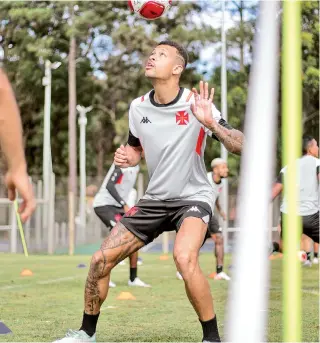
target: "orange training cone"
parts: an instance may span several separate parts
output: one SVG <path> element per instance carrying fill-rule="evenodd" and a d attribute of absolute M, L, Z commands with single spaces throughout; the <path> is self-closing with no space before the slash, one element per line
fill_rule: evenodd
<path fill-rule="evenodd" d="M 20 274 L 22 276 L 32 276 L 33 274 L 33 272 L 29 269 L 23 269 Z"/>
<path fill-rule="evenodd" d="M 129 292 L 121 292 L 117 298 L 117 300 L 136 300 L 136 297 L 134 296 Z"/>
<path fill-rule="evenodd" d="M 162 255 L 158 258 L 163 261 L 165 260 L 168 260 L 169 258 L 169 256 L 167 255 Z"/>

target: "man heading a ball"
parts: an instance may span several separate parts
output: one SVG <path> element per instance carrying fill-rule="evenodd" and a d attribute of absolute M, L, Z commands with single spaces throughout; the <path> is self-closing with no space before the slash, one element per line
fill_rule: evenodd
<path fill-rule="evenodd" d="M 129 110 L 129 134 L 127 145 L 117 149 L 114 159 L 115 165 L 124 168 L 137 165 L 144 153 L 150 179 L 145 195 L 116 225 L 103 242 L 100 249 L 93 254 L 85 288 L 85 300 L 83 321 L 79 331 L 70 331 L 62 342 L 86 341 L 91 342 L 95 341 L 95 332 L 101 306 L 107 297 L 109 276 L 112 269 L 122 260 L 145 245 L 151 242 L 164 231 L 177 230 L 173 254 L 177 268 L 183 277 L 187 295 L 198 316 L 203 329 L 203 341 L 212 342 L 220 342 L 216 318 L 209 284 L 200 268 L 198 258 L 200 249 L 206 236 L 207 228 L 213 209 L 213 191 L 208 179 L 203 159 L 206 137 L 209 136 L 219 141 L 232 153 L 241 154 L 244 138 L 242 133 L 234 129 L 221 118 L 220 113 L 213 104 L 214 88 L 209 92 L 208 83 L 200 82 L 200 93 L 194 87 L 191 91 L 180 86 L 180 78 L 188 62 L 188 55 L 183 47 L 173 41 L 163 41 L 155 47 L 149 57 L 145 67 L 145 76 L 152 82 L 153 90 L 133 101 Z"/>

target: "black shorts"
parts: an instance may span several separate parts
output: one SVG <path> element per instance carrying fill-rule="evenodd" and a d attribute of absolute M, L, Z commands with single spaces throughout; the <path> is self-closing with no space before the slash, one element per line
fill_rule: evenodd
<path fill-rule="evenodd" d="M 319 243 L 319 212 L 315 213 L 316 214 L 305 216 L 301 216 L 302 222 L 302 233 L 311 238 L 314 242 Z M 283 229 L 283 225 L 282 225 L 284 218 L 286 214 L 281 212 L 281 239 L 282 237 Z"/>
<path fill-rule="evenodd" d="M 210 221 L 208 225 L 208 232 L 210 235 L 213 234 L 218 234 L 218 233 L 222 234 L 222 228 L 220 227 L 218 219 L 214 216 L 212 216 Z"/>
<path fill-rule="evenodd" d="M 146 244 L 151 242 L 161 234 L 166 231 L 178 231 L 184 219 L 188 217 L 192 217 L 201 218 L 204 223 L 208 223 L 211 217 L 211 209 L 208 203 L 196 201 L 161 201 L 141 199 L 137 204 L 126 213 L 120 221 L 126 228 Z"/>
<path fill-rule="evenodd" d="M 95 207 L 94 210 L 97 215 L 101 220 L 107 227 L 114 227 L 117 222 L 121 219 L 124 214 L 124 212 L 123 208 L 112 206 L 107 205 L 105 206 Z"/>

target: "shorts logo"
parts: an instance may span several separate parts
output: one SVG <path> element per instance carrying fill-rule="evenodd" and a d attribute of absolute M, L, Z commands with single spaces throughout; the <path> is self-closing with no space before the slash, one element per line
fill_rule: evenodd
<path fill-rule="evenodd" d="M 138 211 L 139 210 L 137 206 L 136 208 L 135 206 L 130 209 L 125 214 L 126 217 L 130 217 L 135 215 Z"/>
<path fill-rule="evenodd" d="M 120 221 L 122 217 L 122 215 L 120 214 L 116 214 L 114 218 L 116 222 Z"/>
<path fill-rule="evenodd" d="M 192 212 L 190 211 L 197 212 L 201 213 L 197 206 L 193 206 L 186 212 Z"/>
<path fill-rule="evenodd" d="M 143 117 L 140 123 L 151 123 L 151 121 L 147 118 L 149 117 Z"/>

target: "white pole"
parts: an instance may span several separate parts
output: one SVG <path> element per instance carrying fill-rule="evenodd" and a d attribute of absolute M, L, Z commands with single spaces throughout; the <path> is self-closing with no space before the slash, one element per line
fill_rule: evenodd
<path fill-rule="evenodd" d="M 46 202 L 43 206 L 43 223 L 42 221 L 44 237 L 47 237 L 48 221 L 48 203 L 49 199 L 50 177 L 50 166 L 52 165 L 51 158 L 50 140 L 51 102 L 51 63 L 48 59 L 45 62 L 45 76 L 43 79 L 43 85 L 45 88 L 45 93 L 44 116 L 44 125 L 43 148 L 43 197 Z"/>
<path fill-rule="evenodd" d="M 92 110 L 92 106 L 86 108 L 82 106 L 78 105 L 77 109 L 80 115 L 79 116 L 78 122 L 80 129 L 80 143 L 79 147 L 80 179 L 80 195 L 79 208 L 81 231 L 80 229 L 81 234 L 80 241 L 83 242 L 85 241 L 86 231 L 86 131 L 87 119 L 86 114 Z"/>
<path fill-rule="evenodd" d="M 240 231 L 237 237 L 234 259 L 235 267 L 230 289 L 228 321 L 226 327 L 226 341 L 241 343 L 256 343 L 265 341 L 264 336 L 266 327 L 269 272 L 268 257 L 268 233 L 269 219 L 268 212 L 271 193 L 272 179 L 275 149 L 278 84 L 279 23 L 275 20 L 279 5 L 279 1 L 261 1 L 260 6 L 260 15 L 258 19 L 257 32 L 254 42 L 253 61 L 249 83 L 249 92 L 245 123 L 245 131 L 246 141 L 242 158 L 240 183 L 239 216 L 239 223 Z M 247 267 L 250 260 L 250 268 Z"/>
<path fill-rule="evenodd" d="M 227 59 L 226 46 L 225 18 L 225 2 L 226 1 L 222 0 L 222 9 L 221 32 L 222 55 L 221 58 L 221 106 L 222 116 L 227 122 L 228 120 L 227 95 L 227 72 L 226 63 Z M 228 207 L 229 193 L 228 180 L 225 178 L 224 183 L 222 198 L 223 199 L 222 204 L 222 208 L 225 213 L 227 217 L 226 221 L 223 221 L 223 225 L 224 247 L 225 251 L 228 252 L 228 231 L 227 233 L 229 215 L 228 214 Z M 221 158 L 227 162 L 228 160 L 228 152 L 222 143 L 221 145 Z"/>

